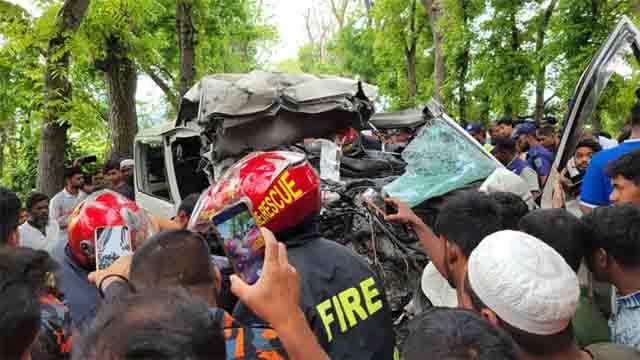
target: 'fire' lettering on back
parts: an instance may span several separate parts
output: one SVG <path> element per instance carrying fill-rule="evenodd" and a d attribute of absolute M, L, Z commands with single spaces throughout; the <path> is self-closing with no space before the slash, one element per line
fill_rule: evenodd
<path fill-rule="evenodd" d="M 317 305 L 316 309 L 322 321 L 326 331 L 328 342 L 333 341 L 335 331 L 343 333 L 357 326 L 359 322 L 365 320 L 382 309 L 383 305 L 379 291 L 376 287 L 374 278 L 370 277 L 360 283 L 359 286 L 346 289 Z"/>
<path fill-rule="evenodd" d="M 303 195 L 303 191 L 299 189 L 296 189 L 296 184 L 294 180 L 289 180 L 289 171 L 285 171 L 273 185 L 265 197 L 256 209 L 254 209 L 254 215 L 257 220 L 259 227 L 267 223 L 295 200 L 299 199 Z"/>

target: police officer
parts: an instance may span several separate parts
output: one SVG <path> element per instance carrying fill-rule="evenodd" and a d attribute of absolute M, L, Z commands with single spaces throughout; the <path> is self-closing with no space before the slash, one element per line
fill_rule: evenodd
<path fill-rule="evenodd" d="M 553 153 L 541 145 L 536 135 L 537 130 L 535 124 L 531 123 L 522 123 L 517 126 L 514 134 L 514 138 L 517 142 L 518 146 L 521 151 L 526 152 L 526 160 L 531 168 L 535 170 L 538 175 L 541 186 L 545 186 L 546 180 L 550 173 L 554 157 Z"/>
<path fill-rule="evenodd" d="M 535 197 L 540 193 L 540 189 L 538 176 L 535 170 L 531 167 L 527 161 L 521 159 L 517 156 L 516 145 L 514 140 L 510 138 L 502 138 L 500 137 L 495 140 L 494 148 L 492 152 L 497 159 L 511 171 L 526 181 L 529 186 L 529 189 Z"/>
<path fill-rule="evenodd" d="M 311 327 L 330 358 L 335 360 L 350 359 L 393 359 L 395 342 L 390 308 L 387 302 L 382 283 L 370 269 L 364 259 L 342 245 L 322 238 L 315 230 L 314 224 L 321 208 L 321 200 L 319 179 L 315 171 L 302 154 L 278 151 L 249 155 L 230 168 L 218 183 L 203 194 L 192 216 L 189 228 L 195 231 L 203 231 L 211 221 L 212 215 L 242 200 L 249 202 L 256 222 L 276 234 L 276 238 L 287 245 L 289 261 L 296 269 L 300 277 L 300 305 Z M 265 323 L 249 311 L 241 302 L 236 308 L 233 315 L 235 319 L 247 325 Z"/>

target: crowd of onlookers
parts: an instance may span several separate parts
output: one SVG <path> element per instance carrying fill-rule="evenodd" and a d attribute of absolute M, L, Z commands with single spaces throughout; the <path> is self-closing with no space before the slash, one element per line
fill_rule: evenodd
<path fill-rule="evenodd" d="M 640 106 L 633 108 L 627 134 L 619 144 L 599 134 L 583 133 L 567 166 L 559 170 L 557 189 L 563 199 L 557 209 L 540 209 L 512 193 L 471 190 L 457 192 L 445 201 L 431 227 L 406 204 L 396 199 L 386 199 L 392 211 L 384 220 L 412 228 L 430 260 L 421 289 L 435 305 L 411 319 L 408 338 L 396 343 L 392 313 L 381 280 L 364 259 L 345 246 L 322 238 L 316 230 L 321 209 L 319 179 L 309 163 L 292 152 L 253 153 L 232 167 L 217 185 L 183 200 L 173 220 L 149 216 L 136 205 L 133 187 L 132 160 L 108 161 L 100 175 L 87 177 L 75 166 L 65 172 L 65 188 L 51 199 L 40 193 L 32 193 L 23 205 L 14 192 L 0 187 L 0 359 L 390 359 L 640 359 Z M 520 176 L 536 199 L 553 173 L 555 155 L 561 142 L 555 127 L 501 119 L 488 131 L 480 124 L 470 124 L 466 130 L 510 170 Z M 211 254 L 219 235 L 210 219 L 213 213 L 238 202 L 240 198 L 249 201 L 262 229 L 266 252 L 259 280 L 251 285 L 235 275 L 226 257 Z M 135 251 L 103 269 L 96 269 L 96 233 L 104 228 L 126 227 Z"/>

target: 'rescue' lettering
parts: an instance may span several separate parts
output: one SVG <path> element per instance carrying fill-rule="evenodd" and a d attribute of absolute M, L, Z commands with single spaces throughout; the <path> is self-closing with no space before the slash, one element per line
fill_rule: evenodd
<path fill-rule="evenodd" d="M 296 184 L 294 180 L 289 180 L 289 171 L 285 171 L 272 186 L 263 200 L 254 211 L 254 214 L 259 226 L 262 226 L 267 223 L 295 200 L 299 199 L 303 195 L 303 191 L 299 189 L 296 189 Z"/>
<path fill-rule="evenodd" d="M 321 319 L 327 334 L 328 343 L 332 341 L 334 337 L 332 326 L 343 333 L 357 326 L 359 322 L 365 320 L 382 309 L 383 305 L 379 291 L 376 287 L 375 281 L 373 277 L 369 277 L 360 283 L 358 287 L 353 287 L 346 289 L 317 305 L 316 309 Z"/>

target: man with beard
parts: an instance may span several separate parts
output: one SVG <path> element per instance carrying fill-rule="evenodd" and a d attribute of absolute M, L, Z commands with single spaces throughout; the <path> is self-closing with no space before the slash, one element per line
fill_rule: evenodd
<path fill-rule="evenodd" d="M 55 220 L 59 226 L 60 230 L 60 243 L 65 244 L 67 239 L 67 232 L 69 216 L 73 211 L 78 203 L 82 200 L 80 196 L 80 190 L 82 187 L 84 179 L 81 169 L 74 167 L 65 169 L 64 180 L 65 178 L 65 185 L 64 189 L 53 197 L 50 202 L 49 214 L 51 219 Z"/>
<path fill-rule="evenodd" d="M 29 215 L 29 220 L 19 227 L 20 235 L 20 245 L 38 250 L 43 250 L 51 254 L 55 246 L 60 239 L 59 235 L 60 231 L 57 221 L 49 218 L 49 200 L 48 196 L 37 192 L 31 194 L 27 200 L 26 205 Z"/>
<path fill-rule="evenodd" d="M 526 160 L 531 168 L 535 170 L 538 175 L 540 185 L 543 187 L 551 171 L 554 155 L 550 151 L 540 144 L 540 142 L 537 137 L 537 130 L 535 124 L 531 123 L 524 123 L 517 126 L 516 130 L 513 137 L 521 151 L 526 152 Z"/>

